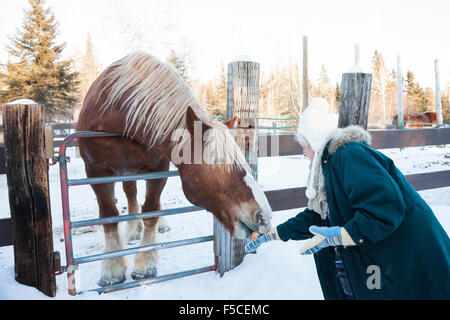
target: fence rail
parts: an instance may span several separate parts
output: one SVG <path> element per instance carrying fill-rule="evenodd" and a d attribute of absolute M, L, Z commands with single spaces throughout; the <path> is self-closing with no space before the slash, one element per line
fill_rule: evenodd
<path fill-rule="evenodd" d="M 423 129 L 416 129 L 388 130 L 384 129 L 378 130 L 368 130 L 372 138 L 372 147 L 379 149 L 398 148 L 413 147 L 450 144 L 450 128 L 425 128 Z M 293 134 L 266 135 L 262 134 L 259 137 L 259 157 L 285 156 L 302 154 L 302 149 L 295 139 Z M 5 162 L 4 147 L 0 145 L 0 174 L 6 174 Z M 64 139 L 54 139 L 54 147 L 58 149 Z M 72 140 L 67 147 L 72 147 L 77 146 L 76 140 Z M 278 144 L 278 148 L 273 147 L 274 142 Z M 276 150 L 275 153 L 271 150 Z"/>

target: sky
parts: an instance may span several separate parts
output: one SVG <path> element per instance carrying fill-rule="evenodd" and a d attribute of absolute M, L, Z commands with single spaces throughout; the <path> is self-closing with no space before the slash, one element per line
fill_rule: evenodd
<path fill-rule="evenodd" d="M 203 79 L 211 79 L 220 73 L 221 65 L 242 57 L 259 62 L 262 72 L 269 72 L 271 68 L 282 67 L 294 62 L 302 63 L 302 36 L 308 36 L 310 80 L 318 80 L 322 64 L 327 69 L 330 79 L 334 82 L 341 79 L 343 73 L 349 70 L 354 63 L 355 44 L 359 44 L 361 66 L 365 72 L 370 72 L 375 49 L 382 53 L 389 69 L 397 69 L 397 53 L 401 56 L 403 77 L 408 69 L 414 72 L 416 79 L 422 87 L 435 87 L 434 61 L 439 58 L 441 88 L 445 88 L 450 80 L 450 51 L 448 15 L 450 7 L 450 1 L 444 0 L 387 0 L 365 1 L 343 0 L 339 1 L 325 0 L 306 1 L 302 0 L 232 0 L 222 1 L 208 0 L 79 0 L 75 1 L 59 0 L 47 0 L 45 5 L 51 7 L 59 24 L 60 33 L 57 41 L 66 42 L 65 57 L 71 57 L 85 50 L 88 31 L 92 38 L 95 55 L 104 68 L 133 50 L 138 44 L 143 49 L 165 60 L 171 48 L 191 53 L 194 76 Z M 9 43 L 8 36 L 14 35 L 17 28 L 21 27 L 25 8 L 29 9 L 28 0 L 0 0 L 2 4 L 0 24 L 0 63 L 5 63 L 8 58 L 5 47 Z"/>

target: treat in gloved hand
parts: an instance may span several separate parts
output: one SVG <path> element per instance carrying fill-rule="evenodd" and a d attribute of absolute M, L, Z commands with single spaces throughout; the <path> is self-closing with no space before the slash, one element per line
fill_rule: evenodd
<path fill-rule="evenodd" d="M 255 240 L 256 239 L 260 236 L 261 236 L 261 233 L 256 232 L 252 232 L 251 236 L 251 240 Z"/>

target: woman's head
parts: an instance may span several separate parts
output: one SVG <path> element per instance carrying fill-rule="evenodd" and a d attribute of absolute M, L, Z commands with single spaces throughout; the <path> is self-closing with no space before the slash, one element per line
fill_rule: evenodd
<path fill-rule="evenodd" d="M 338 119 L 337 114 L 329 113 L 328 108 L 328 104 L 326 100 L 322 98 L 314 98 L 308 107 L 300 117 L 299 122 L 298 130 L 296 138 L 303 148 L 303 153 L 311 162 L 311 170 L 307 188 L 305 193 L 307 198 L 310 200 L 316 198 L 317 192 L 313 186 L 314 179 L 316 168 L 318 161 L 317 153 L 321 150 L 327 138 L 332 131 L 337 128 Z"/>
<path fill-rule="evenodd" d="M 329 113 L 329 109 L 328 102 L 322 98 L 314 98 L 300 117 L 299 122 L 298 131 L 296 137 L 297 141 L 299 142 L 303 149 L 310 147 L 314 153 L 320 150 L 324 143 L 326 143 L 325 139 L 329 135 L 331 131 L 337 128 L 338 116 L 333 113 Z M 304 151 L 304 155 L 308 156 Z"/>

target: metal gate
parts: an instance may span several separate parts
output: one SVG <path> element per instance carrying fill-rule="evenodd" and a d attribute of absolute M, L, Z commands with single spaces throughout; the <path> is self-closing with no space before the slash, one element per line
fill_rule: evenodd
<path fill-rule="evenodd" d="M 206 242 L 215 240 L 213 235 L 162 243 L 156 243 L 148 245 L 74 258 L 71 229 L 82 227 L 157 217 L 204 210 L 203 208 L 195 206 L 191 206 L 161 210 L 136 214 L 78 221 L 71 221 L 70 217 L 69 198 L 69 187 L 75 186 L 128 181 L 158 179 L 179 176 L 178 171 L 171 171 L 119 176 L 104 177 L 80 179 L 68 179 L 67 163 L 71 160 L 66 155 L 66 150 L 69 145 L 74 139 L 83 138 L 108 137 L 124 136 L 118 133 L 110 133 L 95 131 L 81 131 L 72 134 L 65 138 L 60 147 L 58 160 L 60 167 L 60 175 L 65 242 L 66 260 L 67 266 L 61 269 L 67 272 L 68 280 L 68 292 L 72 295 L 89 291 L 96 291 L 100 293 L 110 292 L 178 278 L 210 271 L 217 270 L 218 260 L 216 253 L 214 256 L 214 265 L 194 269 L 135 281 L 126 282 L 106 287 L 92 289 L 84 291 L 77 291 L 75 279 L 76 271 L 80 264 L 144 252 L 150 250 L 159 250 Z"/>

